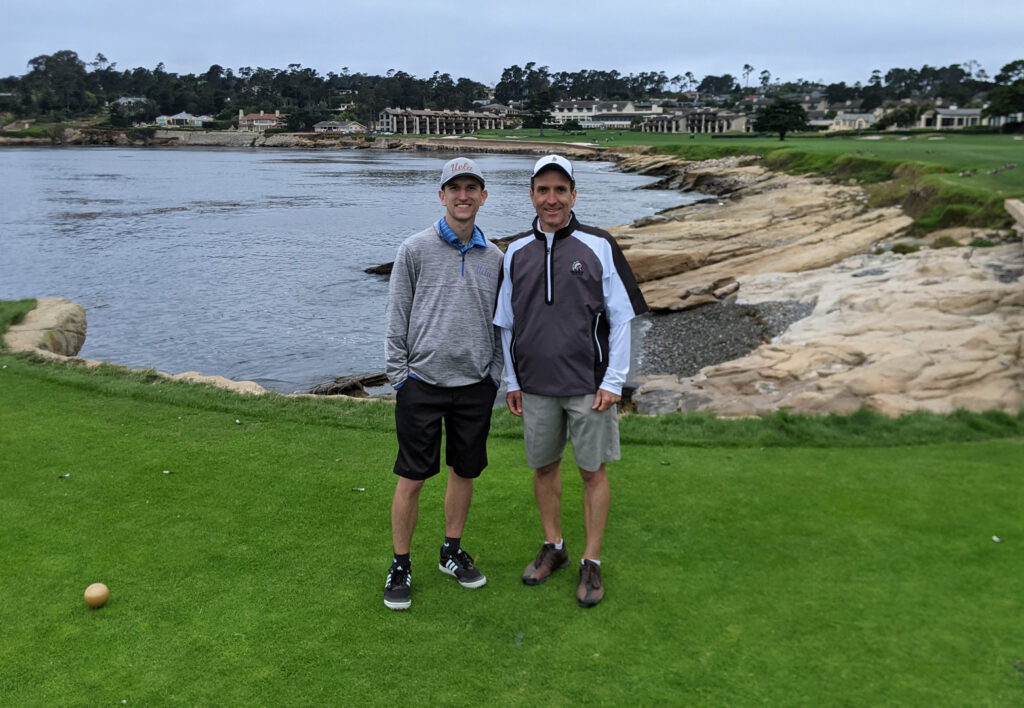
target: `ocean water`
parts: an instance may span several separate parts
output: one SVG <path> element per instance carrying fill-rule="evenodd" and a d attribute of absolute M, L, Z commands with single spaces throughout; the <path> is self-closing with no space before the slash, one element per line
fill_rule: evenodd
<path fill-rule="evenodd" d="M 340 375 L 383 371 L 387 278 L 362 272 L 368 267 L 391 261 L 400 242 L 444 215 L 437 196 L 439 170 L 449 155 L 376 151 L 332 151 L 118 148 L 0 148 L 0 299 L 66 297 L 85 306 L 89 328 L 81 357 L 176 373 L 192 370 L 255 382 L 281 392 L 303 391 Z M 698 198 L 676 192 L 639 189 L 655 179 L 616 172 L 611 163 L 577 162 L 577 213 L 582 222 L 607 228 Z M 489 196 L 476 221 L 490 239 L 525 231 L 534 216 L 527 189 L 533 156 L 472 155 L 486 176 Z"/>

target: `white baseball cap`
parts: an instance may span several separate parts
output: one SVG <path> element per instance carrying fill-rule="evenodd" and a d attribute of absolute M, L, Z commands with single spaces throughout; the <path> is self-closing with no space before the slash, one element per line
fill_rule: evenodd
<path fill-rule="evenodd" d="M 568 160 L 561 156 L 556 154 L 551 154 L 537 160 L 534 166 L 533 175 L 535 176 L 543 170 L 552 167 L 559 169 L 565 173 L 571 182 L 575 183 L 572 165 Z"/>
<path fill-rule="evenodd" d="M 484 178 L 478 166 L 473 160 L 463 157 L 457 157 L 447 162 L 443 167 L 440 183 L 440 189 L 443 189 L 445 185 L 453 179 L 460 176 L 467 175 L 474 177 L 484 186 L 485 184 Z"/>

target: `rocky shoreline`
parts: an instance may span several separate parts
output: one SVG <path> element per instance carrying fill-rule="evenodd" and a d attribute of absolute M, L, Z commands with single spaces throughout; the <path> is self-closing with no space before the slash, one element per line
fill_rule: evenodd
<path fill-rule="evenodd" d="M 811 303 L 773 301 L 753 304 L 740 304 L 732 299 L 725 301 L 679 312 L 651 315 L 642 339 L 637 372 L 631 372 L 633 381 L 643 380 L 647 377 L 669 375 L 680 377 L 696 376 L 703 368 L 742 358 L 785 332 L 793 323 L 811 314 L 814 308 Z"/>
<path fill-rule="evenodd" d="M 60 135 L 49 138 L 25 138 L 0 135 L 0 147 L 80 146 L 160 147 L 164 148 L 187 147 L 261 148 L 327 150 L 362 150 L 367 149 L 417 151 L 468 151 L 480 153 L 543 155 L 555 149 L 573 159 L 582 160 L 616 159 L 617 155 L 602 147 L 584 143 L 547 142 L 542 140 L 494 140 L 463 136 L 436 138 L 407 138 L 403 137 L 305 133 L 257 133 L 237 131 L 207 131 L 196 129 L 134 129 L 66 128 Z"/>

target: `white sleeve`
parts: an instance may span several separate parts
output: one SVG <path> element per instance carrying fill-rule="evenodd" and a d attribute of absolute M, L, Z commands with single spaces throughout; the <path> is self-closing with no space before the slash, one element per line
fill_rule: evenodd
<path fill-rule="evenodd" d="M 511 345 L 512 333 L 510 329 L 500 327 L 501 335 L 502 347 L 504 358 L 504 375 L 503 379 L 506 385 L 508 393 L 520 390 L 516 374 L 513 366 L 511 354 Z"/>
<path fill-rule="evenodd" d="M 626 321 L 611 327 L 609 334 L 608 366 L 599 388 L 606 390 L 617 395 L 621 395 L 622 387 L 626 380 L 629 368 L 631 337 L 631 321 Z"/>
<path fill-rule="evenodd" d="M 493 324 L 504 329 L 511 330 L 514 322 L 514 316 L 511 303 L 512 289 L 510 274 L 511 246 L 504 255 L 502 266 L 503 271 L 500 287 L 497 296 Z"/>

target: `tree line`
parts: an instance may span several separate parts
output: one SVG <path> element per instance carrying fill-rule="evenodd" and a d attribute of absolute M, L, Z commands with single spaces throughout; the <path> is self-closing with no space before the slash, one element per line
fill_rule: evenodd
<path fill-rule="evenodd" d="M 488 94 L 485 86 L 477 81 L 440 72 L 424 79 L 393 69 L 382 76 L 350 72 L 347 66 L 322 76 L 317 70 L 292 63 L 284 69 L 241 67 L 236 71 L 216 64 L 200 75 L 168 72 L 163 62 L 152 68 L 120 69 L 100 53 L 88 64 L 70 49 L 30 59 L 27 74 L 0 79 L 0 110 L 24 117 L 48 117 L 57 121 L 107 110 L 114 125 L 125 125 L 183 111 L 198 115 L 210 115 L 226 123 L 239 113 L 279 110 L 288 115 L 290 129 L 307 129 L 318 120 L 339 117 L 371 122 L 384 107 L 469 110 Z M 767 70 L 744 64 L 739 78 L 731 74 L 707 75 L 698 80 L 691 72 L 670 76 L 662 71 L 622 74 L 617 71 L 591 70 L 556 72 L 532 62 L 505 68 L 494 88 L 495 102 L 523 106 L 529 115 L 541 120 L 554 102 L 571 99 L 624 100 L 664 99 L 687 103 L 698 93 L 704 104 L 743 108 L 753 94 L 790 97 L 819 90 L 831 104 L 858 100 L 863 111 L 911 98 L 919 104 L 938 99 L 966 107 L 985 95 L 1003 114 L 1024 110 L 1024 59 L 1008 64 L 992 79 L 975 60 L 943 67 L 899 68 L 873 72 L 866 82 L 821 84 L 801 79 L 782 83 Z M 115 100 L 124 96 L 145 99 L 140 102 L 117 104 Z"/>
<path fill-rule="evenodd" d="M 401 71 L 390 71 L 383 76 L 349 72 L 347 67 L 323 76 L 314 69 L 291 63 L 286 69 L 241 67 L 236 71 L 215 64 L 202 74 L 179 74 L 168 71 L 162 62 L 152 70 L 140 67 L 124 71 L 100 53 L 88 64 L 70 49 L 30 59 L 27 74 L 0 79 L 0 93 L 9 94 L 0 100 L 0 110 L 27 117 L 48 117 L 58 120 L 110 111 L 111 123 L 126 125 L 184 111 L 196 115 L 209 115 L 226 122 L 237 116 L 239 109 L 246 113 L 279 110 L 288 115 L 290 127 L 303 130 L 319 120 L 339 116 L 365 121 L 374 119 L 384 106 L 461 110 L 471 110 L 474 100 L 486 96 L 486 87 L 479 82 L 438 72 L 421 79 Z M 141 102 L 114 104 L 121 97 L 142 98 Z"/>

